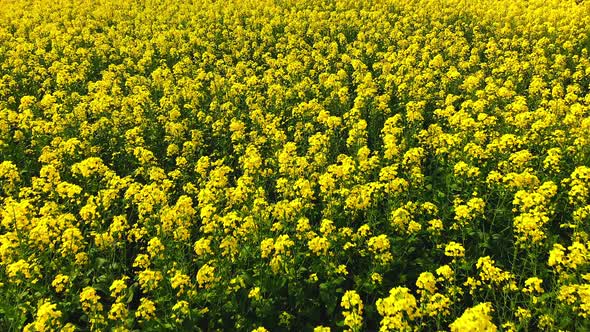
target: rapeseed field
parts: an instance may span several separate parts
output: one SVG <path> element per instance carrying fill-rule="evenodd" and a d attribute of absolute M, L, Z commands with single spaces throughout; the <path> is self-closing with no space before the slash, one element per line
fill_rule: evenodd
<path fill-rule="evenodd" d="M 79 0 L 0 0 L 0 331 L 589 331 L 590 326 L 590 1 L 556 0 L 188 0 Z"/>

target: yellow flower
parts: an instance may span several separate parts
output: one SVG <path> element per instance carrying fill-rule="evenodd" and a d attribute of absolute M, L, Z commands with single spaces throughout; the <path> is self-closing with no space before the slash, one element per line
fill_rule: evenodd
<path fill-rule="evenodd" d="M 113 304 L 110 310 L 109 309 L 108 318 L 111 320 L 118 321 L 122 321 L 127 317 L 128 311 L 126 305 L 122 303 L 118 302 Z"/>
<path fill-rule="evenodd" d="M 69 283 L 69 276 L 59 274 L 58 273 L 52 282 L 52 286 L 54 287 L 57 293 L 60 293 L 64 291 L 66 287 Z"/>
<path fill-rule="evenodd" d="M 164 251 L 165 248 L 158 237 L 153 237 L 148 243 L 148 245 L 147 250 L 151 257 L 154 258 L 159 256 L 162 251 Z"/>
<path fill-rule="evenodd" d="M 416 282 L 416 286 L 420 289 L 419 292 L 426 292 L 430 294 L 434 294 L 436 291 L 436 280 L 433 274 L 429 272 L 424 272 L 422 273 L 421 273 Z"/>
<path fill-rule="evenodd" d="M 181 313 L 185 315 L 187 315 L 189 312 L 189 304 L 187 301 L 181 300 L 182 301 L 178 301 L 172 308 L 173 311 Z"/>
<path fill-rule="evenodd" d="M 427 229 L 428 231 L 434 235 L 440 235 L 442 230 L 444 229 L 443 223 L 442 220 L 438 219 L 433 219 L 428 222 L 429 226 Z"/>
<path fill-rule="evenodd" d="M 161 271 L 156 271 L 148 269 L 138 272 L 139 284 L 143 292 L 147 292 L 155 290 L 158 287 L 159 283 L 163 278 Z"/>
<path fill-rule="evenodd" d="M 465 250 L 462 245 L 453 241 L 451 241 L 446 245 L 445 250 L 445 255 L 449 257 L 457 258 L 466 256 L 465 255 Z"/>
<path fill-rule="evenodd" d="M 171 316 L 171 318 L 175 320 L 177 323 L 181 323 L 184 321 L 185 317 L 189 315 L 190 311 L 189 304 L 187 301 L 181 300 L 176 303 L 172 308 L 173 312 Z"/>
<path fill-rule="evenodd" d="M 211 239 L 207 238 L 200 238 L 200 239 L 196 241 L 193 248 L 195 252 L 198 256 L 204 256 L 204 255 L 212 253 L 210 246 L 211 244 Z"/>
<path fill-rule="evenodd" d="M 380 331 L 385 331 L 406 330 L 410 329 L 410 323 L 419 316 L 416 299 L 410 292 L 410 290 L 404 287 L 397 287 L 390 290 L 390 295 L 386 298 L 378 299 L 376 303 L 377 310 L 382 317 L 383 317 L 380 323 L 381 326 Z"/>
<path fill-rule="evenodd" d="M 383 278 L 380 273 L 375 272 L 371 274 L 371 281 L 376 284 L 381 284 L 383 280 Z"/>
<path fill-rule="evenodd" d="M 86 178 L 96 174 L 100 175 L 104 175 L 108 170 L 108 169 L 103 163 L 102 159 L 95 157 L 91 157 L 86 159 L 81 162 L 77 163 L 72 166 L 72 173 L 76 174 L 80 174 L 82 177 Z"/>
<path fill-rule="evenodd" d="M 567 256 L 567 266 L 573 269 L 575 269 L 579 266 L 586 264 L 590 258 L 588 251 L 585 245 L 575 240 L 572 245 L 567 248 L 569 252 Z"/>
<path fill-rule="evenodd" d="M 317 275 L 318 274 L 314 273 L 310 275 L 308 279 L 308 282 L 313 283 L 317 282 L 319 280 Z"/>
<path fill-rule="evenodd" d="M 274 251 L 274 240 L 271 238 L 267 238 L 262 241 L 260 245 L 261 250 L 261 254 L 262 258 L 265 258 L 269 256 L 272 252 L 273 249 Z"/>
<path fill-rule="evenodd" d="M 138 254 L 135 259 L 133 263 L 133 267 L 140 268 L 147 268 L 150 264 L 150 259 L 148 255 L 144 254 Z"/>
<path fill-rule="evenodd" d="M 390 242 L 388 236 L 384 234 L 372 237 L 367 241 L 367 244 L 370 252 L 374 254 L 376 260 L 383 264 L 387 264 L 389 262 L 393 259 L 391 252 L 389 252 L 390 248 Z"/>
<path fill-rule="evenodd" d="M 344 324 L 349 327 L 351 331 L 355 331 L 360 329 L 362 325 L 363 304 L 361 299 L 357 292 L 353 290 L 348 290 L 350 291 L 346 291 L 342 298 L 341 305 L 345 310 L 343 312 L 343 316 L 345 317 Z"/>
<path fill-rule="evenodd" d="M 199 285 L 199 287 L 206 287 L 204 288 L 210 287 L 212 283 L 216 281 L 215 273 L 215 268 L 208 264 L 205 264 L 198 270 L 197 275 L 197 281 Z"/>
<path fill-rule="evenodd" d="M 59 320 L 62 316 L 62 312 L 57 309 L 57 305 L 45 299 L 40 305 L 37 310 L 35 319 L 32 323 L 28 324 L 24 327 L 23 331 L 48 331 L 55 330 L 61 325 Z"/>
<path fill-rule="evenodd" d="M 532 316 L 530 310 L 520 307 L 518 307 L 516 311 L 515 315 L 519 320 L 520 321 L 524 321 L 529 320 Z"/>
<path fill-rule="evenodd" d="M 391 223 L 396 227 L 401 230 L 406 230 L 408 224 L 412 221 L 412 217 L 410 212 L 406 209 L 402 207 L 397 209 L 392 212 L 391 217 Z"/>
<path fill-rule="evenodd" d="M 441 277 L 439 277 L 439 281 L 443 281 L 445 280 L 452 281 L 453 275 L 454 277 L 454 272 L 450 266 L 448 265 L 444 265 L 438 268 L 437 267 L 436 274 Z"/>
<path fill-rule="evenodd" d="M 70 254 L 74 254 L 78 253 L 78 251 L 82 249 L 84 245 L 84 238 L 82 233 L 79 228 L 75 227 L 70 227 L 65 230 L 62 235 L 62 246 L 60 251 L 64 257 Z"/>
<path fill-rule="evenodd" d="M 553 249 L 549 252 L 548 264 L 550 267 L 554 267 L 557 271 L 560 271 L 565 261 L 565 248 L 561 245 L 557 243 L 553 245 Z"/>
<path fill-rule="evenodd" d="M 287 250 L 294 245 L 294 242 L 290 239 L 288 235 L 284 234 L 279 236 L 274 243 L 274 246 L 275 254 L 289 254 L 291 253 Z"/>
<path fill-rule="evenodd" d="M 248 299 L 249 298 L 256 300 L 260 300 L 261 298 L 260 292 L 260 288 L 259 287 L 255 287 L 251 289 L 248 295 Z"/>
<path fill-rule="evenodd" d="M 16 184 L 21 181 L 19 171 L 16 165 L 10 160 L 7 160 L 0 163 L 0 183 L 4 191 L 8 193 L 16 189 Z"/>
<path fill-rule="evenodd" d="M 154 318 L 155 318 L 155 314 L 156 310 L 155 303 L 149 299 L 145 298 L 142 297 L 140 300 L 140 304 L 136 312 L 135 311 L 135 316 L 139 319 L 148 320 L 148 321 Z"/>
<path fill-rule="evenodd" d="M 468 309 L 458 318 L 451 324 L 449 325 L 451 332 L 477 332 L 481 331 L 492 332 L 496 331 L 497 327 L 492 323 L 490 314 L 493 310 L 490 303 L 482 303 Z"/>
<path fill-rule="evenodd" d="M 309 248 L 314 254 L 319 255 L 325 255 L 330 245 L 330 242 L 324 237 L 317 236 L 312 239 L 308 241 L 308 246 Z"/>
<path fill-rule="evenodd" d="M 126 281 L 130 279 L 128 278 L 130 277 L 124 276 L 122 278 L 114 280 L 109 288 L 110 293 L 111 291 L 111 296 L 114 298 L 119 298 L 119 296 L 121 296 L 123 291 L 127 288 Z"/>
<path fill-rule="evenodd" d="M 546 314 L 545 315 L 541 315 L 539 318 L 539 326 L 540 328 L 549 330 L 552 326 L 553 327 L 555 322 L 553 318 L 550 316 Z"/>
<path fill-rule="evenodd" d="M 360 297 L 356 291 L 352 290 L 348 291 L 346 291 L 342 298 L 341 305 L 344 309 L 350 310 L 350 309 L 358 307 L 362 309 L 363 305 Z"/>
<path fill-rule="evenodd" d="M 328 327 L 321 326 L 318 326 L 314 327 L 314 328 L 313 332 L 331 332 L 331 329 Z"/>
<path fill-rule="evenodd" d="M 543 281 L 542 279 L 535 277 L 530 277 L 532 278 L 528 278 L 525 282 L 525 287 L 523 288 L 523 292 L 526 293 L 531 294 L 534 292 L 539 293 L 537 294 L 542 294 L 544 291 L 541 285 Z"/>
<path fill-rule="evenodd" d="M 435 317 L 438 315 L 448 316 L 450 313 L 450 309 L 452 302 L 448 297 L 444 295 L 439 293 L 435 293 L 435 294 L 428 298 L 428 301 L 425 308 L 424 314 L 425 314 L 431 317 Z"/>
<path fill-rule="evenodd" d="M 191 282 L 190 283 L 190 278 L 188 275 L 184 274 L 179 271 L 176 271 L 176 272 L 172 278 L 171 278 L 170 282 L 173 289 L 179 289 L 178 293 L 177 291 L 177 296 L 179 296 L 183 294 L 185 289 L 186 288 L 190 286 Z"/>
<path fill-rule="evenodd" d="M 252 332 L 270 332 L 265 328 L 263 327 L 260 327 L 253 329 Z"/>
<path fill-rule="evenodd" d="M 32 277 L 31 272 L 31 264 L 22 259 L 18 261 L 10 264 L 9 264 L 6 269 L 7 274 L 9 278 L 16 278 L 20 276 L 24 277 L 25 279 L 29 279 Z"/>
<path fill-rule="evenodd" d="M 517 331 L 516 326 L 513 322 L 507 322 L 503 324 L 502 325 L 502 329 L 503 327 L 504 331 L 511 332 L 515 332 Z"/>
<path fill-rule="evenodd" d="M 84 311 L 88 312 L 93 311 L 102 311 L 102 304 L 99 302 L 101 298 L 96 292 L 96 290 L 92 287 L 85 287 L 80 294 L 80 302 Z"/>
<path fill-rule="evenodd" d="M 476 264 L 477 269 L 480 271 L 479 274 L 480 277 L 483 282 L 490 282 L 496 284 L 506 281 L 510 281 L 513 277 L 511 273 L 503 270 L 495 266 L 495 261 L 490 258 L 490 256 L 487 256 L 479 258 Z"/>

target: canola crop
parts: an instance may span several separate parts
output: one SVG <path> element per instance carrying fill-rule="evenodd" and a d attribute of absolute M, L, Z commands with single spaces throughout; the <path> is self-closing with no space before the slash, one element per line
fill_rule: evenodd
<path fill-rule="evenodd" d="M 8 0 L 0 2 L 0 330 L 5 331 L 542 331 L 590 331 L 590 1 L 563 0 L 340 0 L 130 1 Z"/>

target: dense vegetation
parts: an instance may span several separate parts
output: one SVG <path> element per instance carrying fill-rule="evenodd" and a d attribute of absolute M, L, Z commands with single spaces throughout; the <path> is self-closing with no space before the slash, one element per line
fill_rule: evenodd
<path fill-rule="evenodd" d="M 128 331 L 132 330 L 341 331 L 449 330 L 453 331 L 590 330 L 590 95 L 590 3 L 565 0 L 419 0 L 131 1 L 7 0 L 0 3 L 0 331 Z"/>

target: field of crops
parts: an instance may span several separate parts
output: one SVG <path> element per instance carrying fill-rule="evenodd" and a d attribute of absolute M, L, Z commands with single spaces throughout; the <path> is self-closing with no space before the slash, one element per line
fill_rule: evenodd
<path fill-rule="evenodd" d="M 226 0 L 147 0 L 143 1 L 1 0 L 0 5 L 0 331 L 134 331 L 585 331 L 590 327 L 590 1 L 556 0 Z"/>

